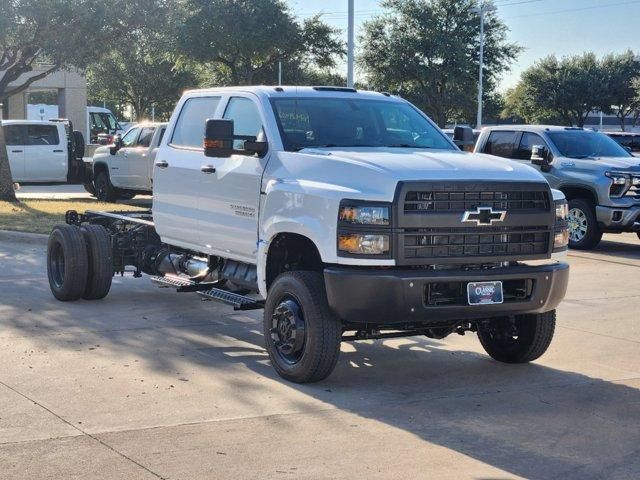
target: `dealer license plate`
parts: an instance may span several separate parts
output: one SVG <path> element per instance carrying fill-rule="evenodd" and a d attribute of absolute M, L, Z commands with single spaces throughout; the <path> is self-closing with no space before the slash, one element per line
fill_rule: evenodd
<path fill-rule="evenodd" d="M 488 282 L 472 282 L 468 283 L 467 287 L 468 301 L 469 305 L 499 304 L 503 303 L 503 286 L 501 281 L 492 281 Z"/>

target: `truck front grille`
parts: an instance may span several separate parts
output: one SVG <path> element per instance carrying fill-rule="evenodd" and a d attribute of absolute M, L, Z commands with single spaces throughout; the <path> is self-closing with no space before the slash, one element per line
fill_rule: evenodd
<path fill-rule="evenodd" d="M 547 191 L 512 191 L 508 190 L 500 191 L 423 191 L 411 190 L 406 193 L 404 204 L 404 214 L 417 214 L 433 212 L 446 212 L 450 211 L 459 212 L 476 208 L 480 206 L 491 207 L 495 209 L 510 211 L 531 210 L 549 210 L 549 197 Z"/>
<path fill-rule="evenodd" d="M 640 185 L 634 185 L 630 187 L 630 189 L 626 192 L 625 196 L 626 198 L 630 198 L 637 201 L 640 201 Z"/>
<path fill-rule="evenodd" d="M 482 257 L 524 255 L 543 255 L 549 250 L 550 232 L 546 227 L 530 227 L 519 229 L 481 229 L 475 228 L 437 231 L 433 229 L 426 232 L 416 231 L 406 231 L 402 237 L 404 253 L 404 258 L 408 260 L 427 258 L 445 258 L 458 257 L 463 260 L 468 257 Z"/>

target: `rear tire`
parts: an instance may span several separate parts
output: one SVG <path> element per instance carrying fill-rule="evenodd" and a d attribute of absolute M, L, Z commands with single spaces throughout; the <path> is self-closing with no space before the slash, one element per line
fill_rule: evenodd
<path fill-rule="evenodd" d="M 549 346 L 554 335 L 556 319 L 556 311 L 552 311 L 540 314 L 519 315 L 515 317 L 513 322 L 506 320 L 497 321 L 491 328 L 479 329 L 478 336 L 481 344 L 487 353 L 495 360 L 507 363 L 526 363 L 537 359 L 545 353 Z"/>
<path fill-rule="evenodd" d="M 50 288 L 55 298 L 61 301 L 71 301 L 79 299 L 85 291 L 88 273 L 88 263 L 87 248 L 82 234 L 79 227 L 68 225 L 57 225 L 52 231 L 49 238 L 47 252 L 47 270 Z"/>
<path fill-rule="evenodd" d="M 93 183 L 84 183 L 83 186 L 86 192 L 93 196 L 96 196 L 96 192 Z"/>
<path fill-rule="evenodd" d="M 298 383 L 308 383 L 322 380 L 329 376 L 335 367 L 339 355 L 342 331 L 340 322 L 330 309 L 327 301 L 323 277 L 319 273 L 308 271 L 284 272 L 276 278 L 269 291 L 264 311 L 264 332 L 266 348 L 274 368 L 279 375 L 287 380 Z"/>
<path fill-rule="evenodd" d="M 116 201 L 118 197 L 116 189 L 111 182 L 108 173 L 104 171 L 100 171 L 95 175 L 94 182 L 95 194 L 98 200 L 102 202 L 109 202 L 111 203 Z"/>
<path fill-rule="evenodd" d="M 568 201 L 569 217 L 569 248 L 581 250 L 588 250 L 596 247 L 602 238 L 603 233 L 598 224 L 593 204 L 589 200 L 583 199 L 573 199 Z"/>
<path fill-rule="evenodd" d="M 86 244 L 88 259 L 88 275 L 84 292 L 82 296 L 84 299 L 91 300 L 101 299 L 107 296 L 111 287 L 113 275 L 113 266 L 111 238 L 107 230 L 101 225 L 86 224 L 80 227 Z"/>

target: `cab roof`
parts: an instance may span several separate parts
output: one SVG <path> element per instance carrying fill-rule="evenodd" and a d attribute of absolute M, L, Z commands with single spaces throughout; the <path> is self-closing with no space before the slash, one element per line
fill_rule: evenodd
<path fill-rule="evenodd" d="M 552 125 L 533 125 L 522 124 L 518 125 L 509 125 L 489 126 L 482 128 L 488 130 L 494 131 L 495 130 L 518 131 L 530 131 L 538 133 L 548 132 L 563 131 L 594 131 L 591 129 L 579 127 L 558 126 Z"/>
<path fill-rule="evenodd" d="M 188 90 L 184 94 L 211 93 L 252 93 L 262 97 L 271 98 L 294 97 L 316 97 L 321 98 L 334 97 L 380 99 L 394 99 L 399 100 L 399 98 L 386 92 L 378 92 L 353 89 L 353 88 L 329 86 L 248 86 L 218 87 L 206 89 Z"/>
<path fill-rule="evenodd" d="M 1 123 L 3 125 L 43 125 L 64 125 L 63 122 L 54 122 L 46 120 L 38 120 L 16 119 L 12 119 L 10 120 L 2 120 Z"/>

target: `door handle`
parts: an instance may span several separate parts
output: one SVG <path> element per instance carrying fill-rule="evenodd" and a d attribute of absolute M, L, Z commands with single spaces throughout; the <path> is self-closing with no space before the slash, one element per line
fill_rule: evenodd
<path fill-rule="evenodd" d="M 15 153 L 23 153 L 23 150 L 13 150 L 10 152 Z"/>
<path fill-rule="evenodd" d="M 63 153 L 63 150 L 57 149 L 52 151 L 55 153 Z"/>
<path fill-rule="evenodd" d="M 210 165 L 206 165 L 201 167 L 201 172 L 205 173 L 206 174 L 212 174 L 216 172 L 216 168 Z"/>
<path fill-rule="evenodd" d="M 155 163 L 155 166 L 159 168 L 167 168 L 169 165 L 167 161 L 162 160 Z"/>

